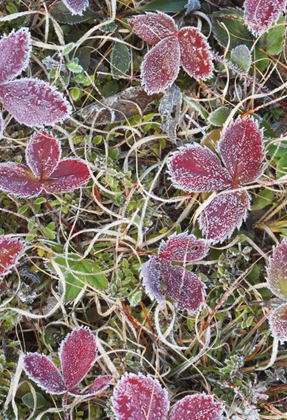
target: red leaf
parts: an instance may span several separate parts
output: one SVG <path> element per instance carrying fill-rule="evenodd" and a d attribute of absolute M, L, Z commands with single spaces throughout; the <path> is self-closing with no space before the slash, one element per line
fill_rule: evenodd
<path fill-rule="evenodd" d="M 24 165 L 10 162 L 6 163 L 0 163 L 0 187 L 3 191 L 17 195 L 24 198 L 29 197 L 37 196 L 42 190 L 41 182 L 35 177 L 31 170 Z"/>
<path fill-rule="evenodd" d="M 203 258 L 207 255 L 210 246 L 210 242 L 203 239 L 197 239 L 194 235 L 190 235 L 186 232 L 178 235 L 176 234 L 171 235 L 165 243 L 163 240 L 160 246 L 158 255 L 160 259 L 161 258 L 166 259 L 171 261 L 186 262 L 192 262 Z"/>
<path fill-rule="evenodd" d="M 283 342 L 287 341 L 287 303 L 284 303 L 277 308 L 273 310 L 272 311 L 269 317 L 269 323 L 272 334 L 274 338 Z"/>
<path fill-rule="evenodd" d="M 24 244 L 17 239 L 10 236 L 2 236 L 0 239 L 0 276 L 3 276 L 7 274 L 13 266 L 15 266 L 20 258 L 23 254 L 25 250 Z"/>
<path fill-rule="evenodd" d="M 112 400 L 115 417 L 115 420 L 166 420 L 169 408 L 169 403 L 166 390 L 162 388 L 160 384 L 157 380 L 140 374 L 136 375 L 132 373 L 123 375 L 114 390 Z"/>
<path fill-rule="evenodd" d="M 62 120 L 67 117 L 70 111 L 70 105 L 63 97 L 61 93 L 57 92 L 53 87 L 43 81 L 33 79 L 23 78 L 23 79 L 11 81 L 0 85 L 0 97 L 3 98 L 3 105 L 19 123 L 23 123 L 29 126 L 36 126 L 51 125 Z"/>
<path fill-rule="evenodd" d="M 169 36 L 176 35 L 177 33 L 177 28 L 175 24 L 173 19 L 168 15 L 160 12 L 156 13 L 151 13 L 149 12 L 143 15 L 136 16 L 129 20 L 129 24 L 130 24 L 134 32 L 142 39 L 146 42 L 153 45 L 157 44 L 159 41 Z"/>
<path fill-rule="evenodd" d="M 167 163 L 169 172 L 173 185 L 178 188 L 188 191 L 194 192 L 215 191 L 230 188 L 232 184 L 232 180 L 227 170 L 222 166 L 218 157 L 210 150 L 197 144 L 193 144 L 181 148 L 172 154 Z"/>
<path fill-rule="evenodd" d="M 0 83 L 2 83 L 12 79 L 19 75 L 28 65 L 31 50 L 30 39 L 30 33 L 27 28 L 23 28 L 15 32 L 11 32 L 8 36 L 4 36 L 0 41 L 0 54 L 1 58 L 0 63 Z"/>
<path fill-rule="evenodd" d="M 85 328 L 81 328 L 74 330 L 69 334 L 61 344 L 60 351 L 59 352 L 61 363 L 64 380 L 68 390 L 74 391 L 73 390 L 85 376 L 94 363 L 96 355 L 96 345 L 94 337 L 90 330 Z"/>
<path fill-rule="evenodd" d="M 262 130 L 259 129 L 257 123 L 247 116 L 245 119 L 239 119 L 229 126 L 219 144 L 219 147 L 223 162 L 233 178 L 233 188 L 238 188 L 239 185 L 246 184 L 255 181 L 260 175 L 262 168 L 264 155 L 263 152 L 263 137 Z"/>
<path fill-rule="evenodd" d="M 162 264 L 159 258 L 155 256 L 151 256 L 149 260 L 145 263 L 141 265 L 140 270 L 140 275 L 143 279 L 143 285 L 145 286 L 146 292 L 151 299 L 155 298 L 158 302 L 162 301 L 164 297 L 161 289 L 160 280 L 160 268 Z"/>
<path fill-rule="evenodd" d="M 161 273 L 163 282 L 166 288 L 166 294 L 172 298 L 178 308 L 182 310 L 186 309 L 190 313 L 194 313 L 198 312 L 201 308 L 203 304 L 204 300 L 204 292 L 205 286 L 203 282 L 193 273 L 186 270 L 182 267 L 178 266 L 163 266 L 161 269 Z"/>
<path fill-rule="evenodd" d="M 277 22 L 281 12 L 285 10 L 286 6 L 286 0 L 245 0 L 244 5 L 244 12 L 245 20 L 249 28 L 253 33 L 254 35 L 258 35 L 265 30 L 270 28 L 273 23 Z"/>
<path fill-rule="evenodd" d="M 67 389 L 62 376 L 57 368 L 51 361 L 47 356 L 36 353 L 27 353 L 23 359 L 23 366 L 25 371 L 29 378 L 33 380 L 42 388 L 46 391 L 51 394 L 60 394 L 65 393 Z"/>
<path fill-rule="evenodd" d="M 267 275 L 268 273 L 267 280 L 268 286 L 273 293 L 278 297 L 284 300 L 287 300 L 287 242 L 283 242 L 273 250 L 273 255 L 269 262 L 269 266 L 267 269 Z"/>
<path fill-rule="evenodd" d="M 169 87 L 175 80 L 178 74 L 180 65 L 180 49 L 178 40 L 176 36 L 172 36 L 162 40 L 153 48 L 147 53 L 141 67 L 142 84 L 147 92 L 150 94 L 157 93 Z"/>
<path fill-rule="evenodd" d="M 68 192 L 80 187 L 81 185 L 85 184 L 90 177 L 90 173 L 87 164 L 84 163 L 76 159 L 65 159 L 60 161 L 57 167 L 51 174 L 48 179 L 43 182 L 44 187 L 47 192 L 52 193 L 63 193 Z"/>
<path fill-rule="evenodd" d="M 89 0 L 63 0 L 63 2 L 66 6 L 72 13 L 72 15 L 82 15 L 85 10 L 88 6 L 89 4 Z"/>
<path fill-rule="evenodd" d="M 177 420 L 181 419 L 190 420 L 222 420 L 223 418 L 222 414 L 224 408 L 222 404 L 214 401 L 213 396 L 201 394 L 193 394 L 195 395 L 188 396 L 177 402 L 173 407 L 170 415 L 169 420 Z"/>
<path fill-rule="evenodd" d="M 249 194 L 243 190 L 241 191 L 232 191 L 224 192 L 216 196 L 205 208 L 201 214 L 199 220 L 200 226 L 205 236 L 209 239 L 217 242 L 222 242 L 232 234 L 235 228 L 239 228 L 246 217 L 250 202 Z"/>
<path fill-rule="evenodd" d="M 86 397 L 94 396 L 104 391 L 110 384 L 113 379 L 113 377 L 109 375 L 105 375 L 107 376 L 100 376 L 96 378 L 96 379 L 90 388 L 86 391 L 82 391 L 77 389 L 69 390 L 69 394 L 74 396 L 87 398 Z"/>
<path fill-rule="evenodd" d="M 50 136 L 47 132 L 43 131 L 42 132 L 34 134 L 27 145 L 26 152 L 26 161 L 29 166 L 37 178 L 42 181 L 47 179 L 51 174 L 55 168 L 58 164 L 61 156 L 61 149 L 60 142 L 54 138 Z"/>
<path fill-rule="evenodd" d="M 181 55 L 181 64 L 184 70 L 192 77 L 199 79 L 205 79 L 211 76 L 213 68 L 212 59 L 210 52 L 210 48 L 208 43 L 204 35 L 197 28 L 193 27 L 183 27 L 178 33 L 178 37 L 180 45 Z"/>

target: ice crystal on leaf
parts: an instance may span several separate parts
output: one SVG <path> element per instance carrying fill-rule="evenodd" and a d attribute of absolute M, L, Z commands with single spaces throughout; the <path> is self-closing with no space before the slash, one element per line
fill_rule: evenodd
<path fill-rule="evenodd" d="M 96 354 L 96 344 L 93 335 L 89 329 L 85 328 L 79 328 L 70 333 L 61 344 L 59 354 L 62 370 L 62 374 L 50 359 L 46 355 L 42 355 L 38 353 L 27 353 L 23 358 L 23 366 L 25 371 L 29 378 L 35 381 L 42 389 L 51 394 L 60 394 L 67 393 L 71 395 L 83 398 L 96 395 L 106 389 L 113 378 L 108 375 L 98 377 L 87 391 L 81 391 L 78 387 L 79 384 L 86 375 L 95 362 Z"/>
<path fill-rule="evenodd" d="M 200 192 L 223 191 L 212 199 L 203 209 L 199 218 L 199 223 L 204 233 L 208 239 L 222 242 L 233 233 L 234 229 L 240 227 L 247 214 L 250 204 L 249 194 L 243 190 L 237 190 L 241 186 L 255 182 L 261 173 L 263 164 L 263 135 L 257 124 L 251 118 L 247 117 L 243 119 L 238 119 L 228 127 L 219 143 L 219 151 L 225 167 L 224 168 L 216 154 L 207 148 L 196 144 L 183 147 L 174 152 L 167 162 L 171 181 L 175 187 L 191 192 Z"/>
<path fill-rule="evenodd" d="M 0 164 L 0 187 L 3 191 L 24 197 L 30 197 L 39 195 L 43 190 L 49 193 L 62 193 L 72 191 L 87 182 L 90 177 L 90 173 L 87 164 L 76 159 L 66 159 L 60 160 L 61 154 L 60 142 L 51 136 L 47 132 L 43 131 L 32 136 L 26 148 L 26 160 L 28 167 L 22 164 L 10 162 Z"/>
<path fill-rule="evenodd" d="M 223 405 L 214 401 L 213 396 L 202 394 L 195 394 L 184 398 L 176 403 L 173 407 L 170 414 L 168 414 L 170 404 L 168 399 L 167 392 L 160 384 L 158 380 L 140 374 L 136 375 L 132 373 L 124 375 L 118 383 L 114 391 L 112 399 L 115 420 L 178 420 L 182 419 L 189 420 L 222 420 Z"/>
<path fill-rule="evenodd" d="M 189 262 L 194 262 L 205 257 L 209 250 L 210 241 L 202 239 L 196 239 L 195 236 L 184 233 L 178 235 L 174 234 L 166 242 L 162 241 L 159 248 L 158 256 L 152 255 L 146 263 L 142 264 L 140 269 L 146 291 L 152 300 L 154 297 L 158 302 L 162 302 L 164 298 L 164 293 L 171 297 L 179 309 L 185 309 L 190 313 L 195 313 L 200 310 L 201 306 L 203 305 L 205 285 L 195 274 L 186 270 L 180 266 L 172 266 L 173 261 L 184 263 Z"/>
<path fill-rule="evenodd" d="M 28 65 L 31 52 L 31 42 L 29 30 L 24 28 L 15 32 L 11 32 L 8 36 L 4 36 L 0 41 L 0 54 L 1 58 L 0 67 L 0 99 L 2 99 L 4 106 L 16 120 L 29 126 L 42 126 L 45 124 L 51 125 L 67 117 L 70 111 L 70 106 L 60 93 L 48 84 L 43 81 L 28 78 L 20 79 L 15 79 Z M 0 135 L 3 129 L 3 123 L 2 116 L 0 116 Z"/>
<path fill-rule="evenodd" d="M 269 261 L 269 266 L 267 269 L 267 282 L 268 286 L 273 293 L 279 298 L 287 302 L 287 242 L 285 241 L 274 248 L 272 257 Z M 287 341 L 287 303 L 283 303 L 282 305 L 272 311 L 269 317 L 270 328 L 275 339 L 282 341 L 282 342 Z"/>
<path fill-rule="evenodd" d="M 196 27 L 184 27 L 178 30 L 172 18 L 163 12 L 153 13 L 149 12 L 144 15 L 137 16 L 129 20 L 130 25 L 136 34 L 145 41 L 152 45 L 156 45 L 146 55 L 142 65 L 141 73 L 142 77 L 142 83 L 148 93 L 150 94 L 159 92 L 171 86 L 178 74 L 180 66 L 192 77 L 199 79 L 205 79 L 211 76 L 213 68 L 212 60 L 208 43 L 204 35 Z"/>
<path fill-rule="evenodd" d="M 246 22 L 249 28 L 253 33 L 255 35 L 259 35 L 264 31 L 270 28 L 272 24 L 277 22 L 281 12 L 284 11 L 287 5 L 287 0 L 245 0 L 244 5 L 245 12 L 244 13 Z"/>
<path fill-rule="evenodd" d="M 63 0 L 63 2 L 73 15 L 82 15 L 85 10 L 88 6 L 89 4 L 89 0 Z"/>
<path fill-rule="evenodd" d="M 16 238 L 11 237 L 10 235 L 0 237 L 0 277 L 4 276 L 4 275 L 8 274 L 11 268 L 16 265 L 19 259 L 23 254 L 25 249 L 25 245 L 20 241 Z"/>

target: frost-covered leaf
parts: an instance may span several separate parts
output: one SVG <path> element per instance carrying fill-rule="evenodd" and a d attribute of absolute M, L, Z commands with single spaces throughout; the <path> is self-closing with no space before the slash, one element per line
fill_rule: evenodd
<path fill-rule="evenodd" d="M 199 311 L 203 305 L 205 292 L 204 294 L 205 284 L 193 273 L 186 270 L 180 266 L 162 266 L 161 271 L 162 280 L 166 289 L 166 294 L 172 298 L 174 302 L 178 309 L 182 310 L 186 310 L 190 313 L 195 313 Z"/>
<path fill-rule="evenodd" d="M 80 329 L 73 330 L 65 339 L 61 344 L 59 355 L 60 357 L 62 370 L 65 383 L 68 390 L 71 390 L 78 385 L 81 380 L 83 379 L 94 363 L 96 355 L 96 345 L 94 337 L 90 330 L 86 328 L 78 328 Z"/>
<path fill-rule="evenodd" d="M 222 106 L 216 109 L 211 113 L 210 114 L 208 118 L 208 123 L 213 125 L 219 127 L 223 126 L 230 113 L 230 108 L 225 106 Z"/>
<path fill-rule="evenodd" d="M 69 394 L 74 396 L 87 398 L 86 397 L 94 396 L 104 391 L 110 384 L 113 379 L 113 377 L 109 375 L 105 375 L 107 376 L 98 376 L 92 385 L 88 390 L 84 391 L 79 390 L 77 389 L 69 390 Z"/>
<path fill-rule="evenodd" d="M 159 258 L 155 256 L 151 256 L 149 260 L 141 265 L 140 270 L 140 275 L 143 280 L 143 285 L 145 286 L 146 292 L 151 299 L 155 298 L 158 302 L 162 301 L 164 297 L 161 289 L 160 280 L 160 267 L 163 265 Z"/>
<path fill-rule="evenodd" d="M 204 239 L 197 239 L 194 235 L 190 235 L 186 232 L 183 233 L 171 235 L 165 243 L 163 240 L 159 248 L 158 257 L 161 258 L 172 261 L 185 262 L 191 262 L 203 259 L 207 254 L 209 250 L 210 246 L 210 242 Z"/>
<path fill-rule="evenodd" d="M 284 303 L 277 308 L 273 310 L 272 311 L 269 317 L 269 323 L 272 334 L 274 338 L 282 342 L 286 342 L 287 340 L 287 303 Z"/>
<path fill-rule="evenodd" d="M 177 136 L 176 134 L 176 130 L 179 123 L 181 109 L 182 99 L 182 95 L 181 91 L 178 86 L 174 84 L 168 88 L 162 99 L 160 103 L 159 111 L 161 118 L 161 126 L 162 130 L 166 132 L 173 143 L 176 143 Z"/>
<path fill-rule="evenodd" d="M 185 15 L 186 15 L 195 10 L 199 10 L 201 7 L 200 1 L 198 0 L 188 0 L 187 4 L 184 6 L 186 10 Z"/>
<path fill-rule="evenodd" d="M 247 210 L 249 209 L 250 201 L 249 195 L 246 191 L 243 190 L 239 191 L 233 191 L 223 192 L 218 195 L 205 207 L 200 216 L 199 220 L 200 226 L 207 239 L 218 242 L 222 242 L 232 234 L 235 229 L 240 227 L 247 214 Z"/>
<path fill-rule="evenodd" d="M 269 262 L 269 266 L 267 269 L 267 275 L 268 273 L 267 280 L 268 286 L 273 293 L 278 297 L 284 300 L 287 300 L 287 242 L 282 242 L 273 250 L 273 254 Z"/>
<path fill-rule="evenodd" d="M 232 49 L 230 58 L 233 63 L 234 64 L 240 69 L 244 71 L 246 73 L 248 73 L 251 66 L 252 60 L 252 58 L 251 53 L 249 49 L 245 44 L 241 44 Z"/>
<path fill-rule="evenodd" d="M 231 187 L 232 183 L 231 177 L 227 170 L 222 166 L 218 157 L 211 151 L 207 148 L 195 144 L 182 147 L 171 155 L 167 163 L 168 168 L 171 180 L 175 187 L 186 191 L 197 192 L 222 190 Z"/>
<path fill-rule="evenodd" d="M 60 142 L 44 131 L 42 131 L 33 135 L 27 145 L 26 150 L 26 161 L 28 165 L 31 169 L 35 176 L 40 180 L 44 180 L 48 178 L 58 164 L 61 156 L 61 149 Z"/>
<path fill-rule="evenodd" d="M 122 42 L 118 41 L 120 42 L 115 42 L 111 55 L 111 69 L 112 77 L 115 78 L 125 78 L 126 74 L 129 69 L 131 60 L 130 50 L 127 45 Z"/>
<path fill-rule="evenodd" d="M 249 117 L 238 119 L 229 126 L 219 144 L 219 148 L 221 153 L 222 159 L 226 167 L 229 171 L 233 179 L 233 188 L 238 188 L 239 185 L 246 184 L 255 181 L 261 173 L 264 155 L 263 152 L 263 135 L 256 122 Z"/>
<path fill-rule="evenodd" d="M 149 94 L 157 93 L 167 88 L 172 85 L 178 75 L 180 63 L 180 48 L 178 39 L 175 35 L 162 40 L 153 48 L 147 53 L 141 67 L 142 84 Z"/>
<path fill-rule="evenodd" d="M 62 120 L 67 117 L 70 112 L 70 105 L 63 97 L 61 93 L 57 92 L 53 87 L 43 81 L 35 79 L 24 78 L 19 80 L 14 80 L 0 85 L 0 96 L 3 100 L 3 105 L 18 122 L 31 126 L 36 126 L 51 125 Z"/>
<path fill-rule="evenodd" d="M 89 4 L 89 0 L 62 0 L 63 2 L 73 15 L 82 15 L 85 10 L 88 6 Z"/>
<path fill-rule="evenodd" d="M 90 173 L 87 164 L 76 159 L 65 159 L 60 161 L 57 167 L 51 174 L 47 180 L 43 180 L 43 186 L 47 192 L 52 193 L 63 193 L 68 192 L 80 187 L 87 182 L 90 177 Z"/>
<path fill-rule="evenodd" d="M 162 388 L 158 380 L 147 377 L 141 374 L 136 374 L 130 373 L 122 376 L 122 377 L 116 386 L 112 397 L 113 409 L 115 416 L 115 420 L 151 420 L 155 419 L 160 420 L 166 420 L 169 408 L 169 402 L 166 390 Z"/>
<path fill-rule="evenodd" d="M 223 420 L 223 411 L 224 407 L 221 403 L 215 402 L 213 396 L 202 394 L 196 394 L 189 396 L 187 396 L 176 403 L 173 407 L 170 415 L 169 420 L 177 420 L 181 419 L 190 420 Z"/>
<path fill-rule="evenodd" d="M 212 58 L 210 52 L 210 48 L 208 43 L 204 35 L 200 32 L 198 28 L 192 27 L 183 27 L 178 33 L 178 39 L 180 44 L 181 56 L 181 64 L 184 70 L 192 77 L 196 79 L 205 79 L 209 78 L 212 74 L 213 67 Z"/>
<path fill-rule="evenodd" d="M 0 113 L 0 141 L 3 135 L 4 127 L 4 123 L 3 118 L 1 112 Z"/>
<path fill-rule="evenodd" d="M 3 276 L 7 274 L 13 266 L 15 266 L 23 254 L 25 249 L 25 245 L 16 238 L 9 236 L 2 236 L 0 239 L 0 276 Z"/>
<path fill-rule="evenodd" d="M 67 389 L 63 378 L 61 374 L 57 368 L 47 356 L 36 353 L 27 353 L 23 358 L 23 367 L 25 371 L 29 378 L 35 381 L 40 387 L 46 391 L 51 394 L 60 394 L 65 393 Z"/>
<path fill-rule="evenodd" d="M 142 39 L 146 42 L 152 45 L 156 44 L 163 39 L 170 36 L 177 34 L 177 28 L 175 24 L 173 19 L 168 15 L 160 12 L 156 13 L 149 12 L 143 15 L 136 16 L 129 20 L 129 24 L 130 24 L 134 32 Z"/>
<path fill-rule="evenodd" d="M 244 5 L 244 11 L 245 21 L 250 29 L 254 35 L 258 35 L 270 27 L 273 23 L 277 22 L 281 12 L 285 10 L 286 6 L 286 0 L 245 0 Z"/>
<path fill-rule="evenodd" d="M 31 170 L 24 165 L 11 162 L 6 163 L 0 163 L 0 189 L 4 191 L 24 198 L 29 197 L 37 196 L 42 191 L 42 187 L 41 183 L 39 179 L 35 177 Z"/>
<path fill-rule="evenodd" d="M 23 28 L 15 32 L 12 32 L 7 36 L 2 37 L 0 41 L 0 54 L 1 58 L 0 63 L 0 83 L 2 83 L 12 79 L 16 77 L 28 66 L 28 62 L 30 57 L 31 47 L 30 33 L 27 28 Z"/>

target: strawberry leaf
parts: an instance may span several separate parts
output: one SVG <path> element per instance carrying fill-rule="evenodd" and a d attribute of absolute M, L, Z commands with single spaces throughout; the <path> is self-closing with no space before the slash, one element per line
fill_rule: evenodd
<path fill-rule="evenodd" d="M 62 369 L 64 379 L 67 389 L 72 391 L 79 383 L 83 379 L 94 363 L 96 355 L 96 345 L 94 337 L 90 330 L 84 328 L 80 328 L 72 331 L 61 344 L 59 353 Z"/>
<path fill-rule="evenodd" d="M 157 93 L 167 88 L 172 85 L 178 75 L 180 63 L 180 49 L 178 40 L 176 36 L 172 36 L 162 40 L 153 48 L 147 53 L 141 67 L 142 84 L 147 92 L 150 94 Z"/>
<path fill-rule="evenodd" d="M 85 10 L 88 6 L 89 4 L 89 0 L 63 0 L 63 2 L 70 11 L 71 11 L 72 15 L 82 15 Z"/>
<path fill-rule="evenodd" d="M 227 170 L 222 166 L 218 157 L 210 150 L 197 144 L 193 144 L 186 147 L 182 147 L 171 155 L 167 163 L 168 168 L 172 183 L 177 188 L 192 192 L 215 191 L 230 188 L 232 184 L 232 180 Z"/>
<path fill-rule="evenodd" d="M 6 163 L 0 163 L 0 187 L 3 191 L 17 195 L 24 198 L 36 196 L 41 193 L 42 189 L 41 182 L 34 175 L 31 170 L 24 165 L 11 162 Z"/>
<path fill-rule="evenodd" d="M 69 394 L 74 396 L 87 398 L 86 397 L 94 396 L 104 391 L 110 384 L 113 379 L 113 377 L 109 375 L 105 375 L 107 376 L 98 376 L 92 385 L 87 391 L 83 391 L 76 389 L 69 390 Z"/>
<path fill-rule="evenodd" d="M 0 276 L 3 276 L 7 274 L 13 266 L 15 266 L 22 255 L 23 255 L 25 248 L 24 244 L 17 239 L 9 236 L 0 237 Z"/>
<path fill-rule="evenodd" d="M 90 173 L 87 164 L 76 159 L 65 159 L 60 161 L 57 167 L 51 174 L 48 179 L 44 180 L 43 184 L 46 191 L 50 193 L 63 193 L 68 192 L 80 187 L 81 185 L 85 184 L 90 177 Z"/>
<path fill-rule="evenodd" d="M 1 57 L 0 64 L 0 83 L 6 82 L 16 77 L 28 66 L 28 62 L 30 57 L 31 48 L 30 41 L 30 33 L 27 28 L 23 28 L 15 32 L 11 32 L 8 36 L 4 36 L 0 41 L 0 53 Z"/>
<path fill-rule="evenodd" d="M 245 21 L 250 29 L 254 35 L 258 35 L 267 29 L 269 29 L 273 23 L 277 22 L 281 12 L 285 10 L 286 6 L 286 0 L 245 0 L 244 5 L 244 13 Z"/>
<path fill-rule="evenodd" d="M 48 178 L 58 164 L 61 156 L 61 151 L 60 142 L 52 137 L 46 132 L 42 130 L 42 132 L 34 134 L 27 145 L 26 152 L 26 161 L 36 177 L 41 180 L 44 180 Z"/>
<path fill-rule="evenodd" d="M 140 270 L 140 275 L 143 279 L 143 285 L 145 286 L 146 292 L 151 299 L 155 298 L 159 302 L 163 301 L 164 297 L 161 289 L 160 280 L 160 268 L 162 264 L 159 258 L 155 256 L 151 256 L 149 260 L 141 265 Z"/>
<path fill-rule="evenodd" d="M 223 420 L 223 405 L 214 401 L 213 396 L 201 394 L 195 394 L 191 396 L 187 396 L 181 400 L 176 403 L 173 407 L 170 415 L 169 420 L 176 420 L 183 419 L 196 420 L 194 419 L 203 420 Z"/>
<path fill-rule="evenodd" d="M 205 286 L 203 282 L 193 273 L 186 270 L 182 267 L 178 266 L 162 266 L 161 271 L 162 279 L 166 289 L 166 294 L 172 298 L 178 308 L 178 309 L 182 310 L 186 309 L 189 313 L 194 313 L 198 312 L 201 308 L 203 304 L 204 300 L 204 292 Z"/>
<path fill-rule="evenodd" d="M 186 232 L 184 233 L 171 235 L 165 243 L 163 240 L 160 246 L 158 256 L 167 260 L 173 261 L 184 262 L 192 262 L 204 258 L 207 254 L 209 250 L 210 242 L 203 239 L 196 239 L 195 235 L 190 235 Z"/>
<path fill-rule="evenodd" d="M 272 334 L 274 338 L 282 342 L 283 342 L 287 341 L 287 303 L 284 303 L 277 308 L 271 311 L 271 313 L 269 317 L 269 323 Z"/>
<path fill-rule="evenodd" d="M 232 191 L 224 192 L 218 195 L 205 207 L 200 216 L 199 223 L 204 235 L 209 239 L 217 242 L 222 242 L 232 234 L 235 228 L 239 228 L 246 217 L 250 202 L 249 194 L 243 190 L 241 191 Z"/>
<path fill-rule="evenodd" d="M 46 391 L 51 394 L 60 394 L 65 393 L 67 389 L 62 376 L 57 368 L 51 361 L 47 356 L 36 353 L 27 353 L 23 359 L 23 366 L 25 371 L 29 378 L 35 381 L 40 387 Z"/>
<path fill-rule="evenodd" d="M 209 78 L 212 74 L 213 67 L 211 54 L 209 45 L 204 35 L 197 28 L 193 27 L 183 27 L 178 33 L 178 39 L 180 44 L 181 56 L 181 64 L 184 70 L 192 77 L 196 79 L 205 79 Z"/>
<path fill-rule="evenodd" d="M 273 255 L 269 262 L 269 266 L 267 269 L 267 275 L 268 273 L 267 280 L 268 286 L 273 293 L 278 297 L 284 300 L 287 300 L 287 242 L 283 242 L 277 246 L 273 251 Z"/>
<path fill-rule="evenodd" d="M 168 15 L 160 12 L 156 13 L 149 12 L 143 15 L 136 16 L 129 20 L 129 24 L 130 24 L 134 32 L 142 39 L 146 42 L 152 45 L 156 44 L 163 39 L 170 36 L 177 34 L 177 28 L 175 24 L 173 19 Z"/>
<path fill-rule="evenodd" d="M 247 117 L 243 119 L 239 119 L 229 126 L 219 144 L 219 147 L 223 161 L 233 178 L 233 188 L 238 188 L 239 185 L 246 184 L 255 181 L 260 175 L 262 168 L 264 155 L 263 152 L 263 139 L 262 130 L 259 129 L 257 124 L 251 118 Z"/>
<path fill-rule="evenodd" d="M 51 125 L 62 120 L 67 117 L 70 111 L 70 106 L 67 101 L 63 98 L 62 94 L 58 92 L 51 86 L 43 81 L 26 78 L 12 81 L 0 85 L 0 96 L 3 100 L 3 105 L 19 123 L 23 123 L 29 126 L 36 126 Z"/>
<path fill-rule="evenodd" d="M 141 374 L 136 375 L 131 373 L 122 376 L 114 390 L 112 400 L 115 417 L 115 420 L 148 420 L 155 419 L 166 420 L 169 408 L 169 403 L 166 390 L 162 388 L 158 380 L 147 377 Z"/>

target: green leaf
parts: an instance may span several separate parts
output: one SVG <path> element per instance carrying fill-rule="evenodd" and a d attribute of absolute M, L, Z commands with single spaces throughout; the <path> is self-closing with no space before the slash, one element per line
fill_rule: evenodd
<path fill-rule="evenodd" d="M 124 43 L 120 42 L 116 42 L 113 48 L 111 55 L 111 71 L 113 78 L 117 79 L 120 78 L 125 78 L 126 76 L 127 71 L 129 70 L 131 58 L 130 55 L 130 51 L 129 49 Z"/>
<path fill-rule="evenodd" d="M 274 192 L 272 190 L 268 189 L 264 189 L 254 196 L 251 209 L 253 211 L 260 210 L 273 203 Z"/>
<path fill-rule="evenodd" d="M 83 70 L 82 66 L 78 64 L 79 60 L 78 58 L 73 58 L 66 66 L 71 72 L 76 73 L 81 73 Z"/>
<path fill-rule="evenodd" d="M 28 408 L 33 409 L 35 405 L 35 402 L 32 393 L 28 392 L 22 398 L 23 403 L 28 407 Z M 47 402 L 43 396 L 40 393 L 36 392 L 36 409 L 39 409 L 47 406 Z"/>
<path fill-rule="evenodd" d="M 269 30 L 270 31 L 265 32 L 260 36 L 258 44 L 259 48 L 261 48 L 265 51 L 270 54 L 275 55 L 279 54 L 282 50 L 285 42 L 285 19 L 282 14 L 281 15 L 276 25 Z"/>
<path fill-rule="evenodd" d="M 223 126 L 230 113 L 230 108 L 229 108 L 225 106 L 221 106 L 215 110 L 209 115 L 208 120 L 209 124 L 219 127 Z"/>
<path fill-rule="evenodd" d="M 70 24 L 74 24 L 83 22 L 92 18 L 96 18 L 96 12 L 89 8 L 88 8 L 84 11 L 82 15 L 72 15 L 69 9 L 65 6 L 63 2 L 60 1 L 53 5 L 53 6 L 49 11 L 56 21 L 63 23 Z"/>
<path fill-rule="evenodd" d="M 72 42 L 68 44 L 64 47 L 64 48 L 62 52 L 63 55 L 69 54 L 74 48 L 76 44 Z"/>
<path fill-rule="evenodd" d="M 277 168 L 276 177 L 279 178 L 286 175 L 287 173 L 287 151 L 279 160 L 277 164 Z"/>
<path fill-rule="evenodd" d="M 73 87 L 70 92 L 71 98 L 75 101 L 76 101 L 80 98 L 81 94 L 81 92 L 79 88 L 77 87 Z"/>
<path fill-rule="evenodd" d="M 140 7 L 139 6 L 139 10 L 151 10 L 165 12 L 176 13 L 182 11 L 185 7 L 187 3 L 187 0 L 152 0 L 152 1 Z"/>
<path fill-rule="evenodd" d="M 231 60 L 237 67 L 241 69 L 245 72 L 248 73 L 251 66 L 252 61 L 252 57 L 250 52 L 247 46 L 243 44 L 236 46 L 231 52 Z"/>
<path fill-rule="evenodd" d="M 82 290 L 83 286 L 87 284 L 97 289 L 102 290 L 106 289 L 108 285 L 106 277 L 102 274 L 96 274 L 101 271 L 100 267 L 92 260 L 88 259 L 83 259 L 77 254 L 72 253 L 68 255 L 67 262 L 64 255 L 55 257 L 54 260 L 60 267 L 64 275 L 66 282 L 66 291 L 65 300 L 67 301 L 75 299 L 79 294 Z"/>
<path fill-rule="evenodd" d="M 140 302 L 142 298 L 142 292 L 143 291 L 139 290 L 135 292 L 130 296 L 129 297 L 129 302 L 131 307 L 135 307 Z"/>

